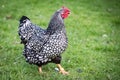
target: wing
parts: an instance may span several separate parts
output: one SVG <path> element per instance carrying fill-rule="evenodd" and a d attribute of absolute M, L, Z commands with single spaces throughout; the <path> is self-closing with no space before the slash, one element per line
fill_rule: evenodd
<path fill-rule="evenodd" d="M 37 52 L 40 52 L 42 48 L 42 47 L 47 41 L 49 37 L 49 36 L 50 35 L 46 34 L 46 30 L 43 29 L 36 25 L 32 25 L 34 26 L 33 33 L 34 33 L 30 39 L 28 41 L 26 45 L 27 45 L 27 47 Z"/>
<path fill-rule="evenodd" d="M 43 46 L 42 50 L 42 54 L 46 54 L 45 55 L 50 58 L 54 58 L 56 56 L 61 55 L 59 54 L 63 53 L 63 50 L 64 52 L 67 47 L 67 43 L 68 45 L 67 39 L 64 33 L 60 32 L 62 33 L 56 33 L 52 35 L 51 34 L 48 40 Z"/>

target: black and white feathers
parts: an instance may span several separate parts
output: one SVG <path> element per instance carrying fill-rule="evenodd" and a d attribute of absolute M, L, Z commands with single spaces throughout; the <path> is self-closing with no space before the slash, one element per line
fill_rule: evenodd
<path fill-rule="evenodd" d="M 23 54 L 25 57 L 27 62 L 31 63 L 32 64 L 41 65 L 48 62 L 52 61 L 52 59 L 56 58 L 56 57 L 61 55 L 66 48 L 68 43 L 67 40 L 66 33 L 63 20 L 60 15 L 60 11 L 59 11 L 55 12 L 55 13 L 51 19 L 47 29 L 46 30 L 41 28 L 38 26 L 34 24 L 30 21 L 30 19 L 25 16 L 22 16 L 21 20 L 20 18 L 19 31 L 18 31 L 21 41 L 21 43 L 24 44 L 24 49 Z"/>

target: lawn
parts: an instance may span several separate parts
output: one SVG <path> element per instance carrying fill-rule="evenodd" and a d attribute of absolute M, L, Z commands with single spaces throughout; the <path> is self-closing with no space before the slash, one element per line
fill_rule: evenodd
<path fill-rule="evenodd" d="M 0 0 L 0 80 L 119 80 L 120 78 L 120 0 L 65 0 L 32 0 Z M 56 65 L 52 63 L 51 63 L 47 65 L 43 66 L 43 71 L 46 73 L 40 74 L 38 72 L 38 67 L 34 65 L 29 65 L 29 64 L 25 62 L 24 56 L 22 54 L 23 49 L 23 45 L 21 43 L 20 45 L 20 40 L 17 32 L 18 30 L 19 20 L 22 15 L 25 15 L 29 17 L 33 23 L 34 23 L 41 26 L 42 28 L 46 28 L 50 19 L 50 18 L 55 11 L 63 6 L 63 5 L 68 7 L 71 11 L 71 15 L 65 21 L 66 29 L 69 42 L 68 48 L 67 49 L 62 56 L 63 58 L 61 63 L 66 70 L 71 74 L 67 76 L 60 74 L 56 71 L 55 72 Z"/>

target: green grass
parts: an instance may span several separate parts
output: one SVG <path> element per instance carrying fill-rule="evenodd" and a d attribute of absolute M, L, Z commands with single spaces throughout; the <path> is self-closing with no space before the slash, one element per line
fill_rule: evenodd
<path fill-rule="evenodd" d="M 18 0 L 0 0 L 0 80 L 119 80 L 120 78 L 120 1 L 118 0 L 71 0 L 67 1 L 61 0 L 62 1 L 52 0 L 47 1 L 43 0 L 22 0 L 24 1 Z M 19 37 L 17 33 L 18 30 L 19 20 L 22 15 L 26 15 L 27 16 L 35 23 L 42 26 L 42 28 L 46 28 L 47 25 L 52 14 L 63 5 L 67 6 L 71 11 L 71 15 L 65 21 L 66 28 L 69 41 L 69 45 L 67 49 L 62 56 L 63 56 L 62 64 L 64 68 L 70 72 L 70 75 L 66 76 L 60 74 L 53 69 L 56 67 L 55 64 L 50 63 L 50 64 L 43 66 L 43 71 L 47 73 L 41 74 L 39 74 L 38 71 L 37 66 L 26 63 L 24 58 L 22 54 L 23 47 L 24 46 L 20 44 L 20 40 Z"/>

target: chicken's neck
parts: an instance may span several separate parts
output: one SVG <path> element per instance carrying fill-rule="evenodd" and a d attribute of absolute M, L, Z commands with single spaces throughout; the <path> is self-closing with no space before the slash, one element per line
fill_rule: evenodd
<path fill-rule="evenodd" d="M 47 31 L 49 34 L 53 34 L 60 31 L 65 29 L 64 24 L 64 22 L 60 15 L 54 14 L 56 15 L 52 15 L 54 16 L 52 17 L 48 26 Z"/>

